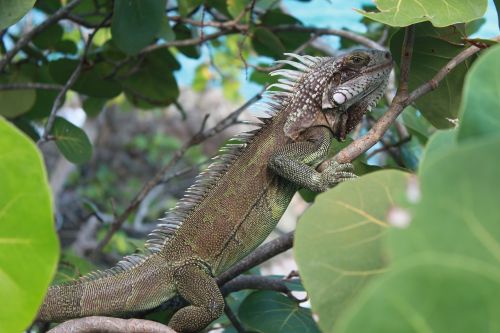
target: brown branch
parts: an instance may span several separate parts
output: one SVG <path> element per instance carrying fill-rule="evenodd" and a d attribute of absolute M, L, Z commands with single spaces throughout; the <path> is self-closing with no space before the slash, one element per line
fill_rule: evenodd
<path fill-rule="evenodd" d="M 380 153 L 385 151 L 389 151 L 390 152 L 393 148 L 397 148 L 400 147 L 411 140 L 411 136 L 405 137 L 407 138 L 402 139 L 397 142 L 393 143 L 389 143 L 381 140 L 383 147 L 374 150 L 370 152 L 371 153 L 366 156 L 366 159 L 369 159 L 374 156 Z M 398 165 L 404 167 L 404 165 L 402 165 L 402 161 L 399 160 L 400 156 L 395 156 L 391 154 L 391 155 Z"/>
<path fill-rule="evenodd" d="M 109 230 L 93 252 L 93 257 L 97 256 L 111 239 L 114 234 L 119 230 L 127 219 L 137 208 L 151 190 L 156 186 L 164 181 L 164 176 L 183 156 L 188 149 L 193 146 L 200 143 L 224 130 L 228 127 L 236 123 L 239 115 L 252 104 L 261 99 L 264 90 L 257 94 L 240 107 L 234 111 L 227 117 L 222 120 L 209 130 L 205 131 L 204 128 L 206 117 L 198 133 L 194 135 L 191 139 L 178 150 L 167 164 L 158 171 L 153 178 L 148 181 L 137 195 L 133 199 L 128 206 L 112 223 Z"/>
<path fill-rule="evenodd" d="M 217 277 L 216 280 L 219 286 L 222 286 L 239 275 L 275 256 L 292 248 L 294 236 L 293 232 L 290 232 L 261 246 L 228 270 Z"/>
<path fill-rule="evenodd" d="M 239 31 L 232 29 L 227 30 L 223 30 L 210 34 L 205 35 L 202 37 L 180 40 L 176 40 L 160 44 L 156 44 L 150 45 L 141 50 L 139 54 L 141 55 L 150 52 L 163 48 L 175 47 L 184 46 L 189 46 L 202 44 L 207 41 L 226 35 L 236 33 Z"/>
<path fill-rule="evenodd" d="M 136 319 L 126 319 L 98 316 L 93 316 L 76 319 L 73 319 L 60 324 L 47 332 L 48 333 L 65 333 L 69 332 L 88 333 L 141 333 L 145 332 L 152 333 L 175 333 L 177 332 L 160 323 L 148 320 Z"/>
<path fill-rule="evenodd" d="M 61 106 L 64 98 L 66 94 L 72 87 L 79 77 L 82 69 L 87 57 L 92 41 L 94 37 L 98 31 L 106 21 L 110 18 L 112 14 L 110 14 L 102 20 L 100 25 L 97 26 L 94 30 L 89 36 L 85 44 L 84 50 L 79 62 L 77 66 L 66 83 L 60 91 L 57 96 L 54 102 L 49 116 L 46 123 L 43 134 L 39 141 L 36 143 L 39 145 L 47 141 L 54 124 L 57 112 Z"/>
<path fill-rule="evenodd" d="M 365 152 L 379 141 L 390 126 L 407 106 L 425 94 L 438 87 L 439 84 L 446 76 L 450 72 L 458 65 L 481 50 L 475 46 L 471 46 L 458 54 L 447 63 L 444 67 L 440 69 L 432 79 L 418 87 L 409 94 L 403 88 L 408 84 L 401 81 L 407 77 L 407 75 L 403 76 L 400 82 L 398 91 L 389 108 L 378 120 L 367 133 L 366 135 L 356 140 L 339 152 L 334 158 L 337 162 L 342 163 L 350 162 Z M 406 44 L 403 45 L 402 55 L 401 72 L 405 72 L 410 65 L 411 59 L 411 52 L 407 52 L 413 43 L 411 38 L 405 38 Z M 331 161 L 327 160 L 318 167 L 318 170 L 323 170 Z"/>
<path fill-rule="evenodd" d="M 233 279 L 228 282 L 221 287 L 221 291 L 224 296 L 226 296 L 230 293 L 246 289 L 261 290 L 270 290 L 280 292 L 285 294 L 292 299 L 297 302 L 302 302 L 306 299 L 298 299 L 294 296 L 293 296 L 292 292 L 288 287 L 286 283 L 287 279 L 274 278 L 265 276 L 251 275 L 240 275 Z"/>
<path fill-rule="evenodd" d="M 386 50 L 386 48 L 376 42 L 369 39 L 361 35 L 354 32 L 344 30 L 336 29 L 319 28 L 313 27 L 308 27 L 297 25 L 276 25 L 278 26 L 266 27 L 274 32 L 286 31 L 303 32 L 307 32 L 315 34 L 319 36 L 324 35 L 333 35 L 349 39 L 355 42 L 370 48 L 381 50 Z"/>
<path fill-rule="evenodd" d="M 6 65 L 10 62 L 15 55 L 32 40 L 34 36 L 46 29 L 51 25 L 55 23 L 63 18 L 75 7 L 82 1 L 80 0 L 73 0 L 67 5 L 63 7 L 58 10 L 39 25 L 35 27 L 22 36 L 17 42 L 4 56 L 0 61 L 0 72 L 4 69 Z"/>
<path fill-rule="evenodd" d="M 20 83 L 16 83 L 0 84 L 0 91 L 5 90 L 27 90 L 31 89 L 50 90 L 60 90 L 64 87 L 63 86 L 58 84 L 42 83 L 34 82 L 24 82 Z"/>

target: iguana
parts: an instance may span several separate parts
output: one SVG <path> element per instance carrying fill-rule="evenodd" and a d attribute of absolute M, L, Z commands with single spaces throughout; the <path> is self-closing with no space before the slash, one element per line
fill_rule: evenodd
<path fill-rule="evenodd" d="M 225 303 L 214 278 L 246 256 L 266 239 L 280 219 L 295 192 L 300 188 L 321 192 L 344 180 L 354 177 L 352 165 L 332 163 L 320 173 L 314 169 L 325 160 L 333 137 L 341 140 L 357 125 L 366 111 L 371 109 L 383 94 L 393 63 L 389 52 L 373 50 L 356 50 L 339 57 L 317 57 L 286 54 L 298 61 L 284 60 L 278 61 L 296 68 L 275 70 L 271 75 L 280 75 L 279 83 L 274 84 L 278 91 L 268 91 L 267 109 L 271 117 L 261 119 L 260 128 L 237 137 L 237 143 L 229 144 L 210 166 L 200 174 L 184 196 L 149 236 L 145 246 L 145 253 L 127 256 L 111 269 L 95 272 L 68 283 L 50 287 L 38 315 L 39 319 L 45 321 L 61 321 L 71 318 L 95 315 L 120 315 L 154 308 L 175 296 L 180 296 L 189 304 L 175 313 L 168 325 L 178 332 L 197 332 L 222 315 Z"/>

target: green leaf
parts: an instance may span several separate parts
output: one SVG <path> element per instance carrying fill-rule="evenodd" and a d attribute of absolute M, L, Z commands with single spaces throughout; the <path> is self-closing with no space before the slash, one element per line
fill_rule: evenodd
<path fill-rule="evenodd" d="M 448 130 L 438 130 L 431 136 L 426 145 L 426 148 L 420 161 L 419 171 L 422 172 L 422 169 L 431 164 L 429 161 L 436 158 L 440 158 L 444 154 L 456 147 L 457 143 L 456 137 L 457 137 L 457 129 L 450 129 Z"/>
<path fill-rule="evenodd" d="M 500 44 L 486 51 L 474 64 L 469 72 L 465 82 L 464 91 L 461 107 L 458 136 L 458 141 L 461 142 L 479 137 L 494 136 L 500 135 L 500 79 Z"/>
<path fill-rule="evenodd" d="M 261 333 L 293 333 L 295 332 L 300 333 L 319 332 L 319 331 L 312 317 L 310 309 L 301 307 L 296 302 L 281 294 L 273 291 L 256 291 L 245 298 L 238 311 L 239 317 L 245 327 Z"/>
<path fill-rule="evenodd" d="M 370 327 L 370 331 L 384 333 L 413 331 L 432 332 L 495 332 L 500 330 L 500 318 L 495 314 L 500 312 L 500 213 L 497 206 L 500 195 L 500 183 L 497 166 L 500 162 L 500 156 L 494 153 L 500 146 L 500 137 L 490 137 L 477 141 L 468 141 L 448 150 L 440 148 L 441 152 L 423 160 L 420 172 L 422 200 L 412 208 L 413 219 L 407 229 L 393 229 L 389 232 L 388 243 L 393 263 L 391 271 L 372 284 L 347 311 L 345 316 L 338 323 L 338 332 L 357 332 L 364 327 Z M 438 133 L 440 140 L 448 139 L 452 132 Z M 429 144 L 436 145 L 431 138 Z"/>
<path fill-rule="evenodd" d="M 177 40 L 181 40 L 192 39 L 196 33 L 196 31 L 189 28 L 185 25 L 181 24 L 176 24 L 173 29 Z M 190 45 L 192 46 L 187 46 L 177 47 L 179 51 L 189 58 L 195 59 L 199 58 L 201 54 L 198 46 L 194 45 Z"/>
<path fill-rule="evenodd" d="M 386 218 L 390 208 L 394 205 L 394 199 L 403 194 L 410 174 L 393 170 L 386 170 L 369 174 L 358 179 L 341 184 L 316 198 L 316 202 L 303 216 L 297 226 L 294 251 L 303 283 L 310 296 L 313 312 L 319 316 L 319 324 L 323 332 L 331 332 L 335 323 L 347 304 L 354 301 L 358 293 L 362 291 L 370 280 L 384 272 L 388 263 L 384 240 L 389 227 Z"/>
<path fill-rule="evenodd" d="M 160 29 L 157 37 L 161 38 L 167 42 L 173 41 L 176 37 L 174 32 L 167 18 L 163 16 Z"/>
<path fill-rule="evenodd" d="M 115 0 L 114 11 L 111 28 L 113 40 L 120 49 L 126 53 L 131 55 L 136 54 L 143 48 L 151 43 L 160 30 L 162 20 L 165 10 L 166 0 Z"/>
<path fill-rule="evenodd" d="M 376 0 L 376 5 L 379 12 L 368 12 L 361 10 L 356 10 L 367 17 L 386 24 L 392 26 L 400 27 L 426 21 L 430 21 L 435 27 L 445 27 L 453 24 L 472 21 L 481 17 L 485 14 L 487 7 L 487 0 L 468 0 L 464 1 L 456 0 L 444 0 L 440 1 L 430 0 L 411 1 L 391 0 Z"/>
<path fill-rule="evenodd" d="M 500 137 L 492 137 L 476 141 L 468 141 L 438 154 L 423 160 L 419 173 L 422 200 L 414 209 L 414 218 L 409 228 L 395 232 L 390 238 L 394 256 L 401 257 L 421 252 L 444 253 L 463 256 L 469 259 L 479 260 L 496 265 L 500 264 L 500 223 L 500 211 L 497 206 L 500 195 L 500 180 L 497 167 L 500 163 L 500 155 L 495 153 L 500 147 Z"/>
<path fill-rule="evenodd" d="M 404 111 L 402 115 L 402 119 L 404 124 L 411 134 L 417 136 L 421 143 L 426 143 L 429 136 L 433 133 L 435 129 L 433 127 L 416 109 L 409 105 Z"/>
<path fill-rule="evenodd" d="M 34 5 L 36 0 L 0 0 L 0 31 L 6 28 L 20 20 Z"/>
<path fill-rule="evenodd" d="M 97 98 L 87 98 L 83 103 L 82 107 L 85 112 L 88 116 L 93 117 L 97 116 L 102 110 L 104 106 L 107 101 L 107 99 Z"/>
<path fill-rule="evenodd" d="M 111 98 L 115 97 L 121 93 L 121 88 L 119 83 L 112 78 L 107 78 L 113 72 L 113 66 L 103 62 L 88 66 L 84 66 L 81 71 L 80 75 L 74 84 L 71 89 L 85 95 L 100 98 Z M 77 66 L 79 61 L 77 60 L 63 58 L 49 63 L 49 70 L 50 74 L 55 81 L 60 84 L 65 84 Z"/>
<path fill-rule="evenodd" d="M 47 117 L 50 113 L 55 99 L 59 92 L 58 90 L 47 90 L 43 91 L 38 91 L 36 94 L 36 98 L 34 103 L 30 109 L 25 115 L 28 119 L 39 119 Z M 21 67 L 21 71 L 26 75 L 30 77 L 32 82 L 49 83 L 54 84 L 54 81 L 50 75 L 49 71 L 49 67 L 46 63 L 39 67 L 33 64 L 26 64 Z"/>
<path fill-rule="evenodd" d="M 416 25 L 414 48 L 412 63 L 412 73 L 409 80 L 409 87 L 411 91 L 429 80 L 455 56 L 464 49 L 461 39 L 463 26 L 453 26 L 445 28 L 436 28 L 427 23 Z M 430 123 L 437 128 L 449 128 L 453 126 L 452 120 L 457 119 L 464 79 L 470 63 L 466 61 L 458 66 L 446 76 L 437 89 L 418 99 L 415 104 L 417 108 Z M 401 28 L 391 39 L 391 51 L 397 63 L 400 63 L 401 49 L 405 31 Z"/>
<path fill-rule="evenodd" d="M 55 271 L 59 248 L 53 224 L 52 198 L 43 161 L 38 150 L 32 141 L 4 119 L 0 117 L 0 187 L 0 298 L 3 304 L 0 310 L 0 332 L 21 332 L 29 326 L 34 318 L 41 303 L 42 299 Z"/>
<path fill-rule="evenodd" d="M 178 68 L 179 64 L 167 49 L 159 49 L 147 54 L 143 61 L 141 68 L 135 71 L 135 73 L 126 78 L 122 83 L 127 99 L 137 106 L 144 109 L 148 109 L 161 106 L 167 106 L 176 100 L 179 95 L 179 90 L 175 78 L 172 73 L 172 70 Z"/>
<path fill-rule="evenodd" d="M 58 52 L 66 54 L 76 54 L 78 50 L 76 45 L 73 41 L 64 39 L 59 41 L 59 42 L 55 44 L 54 49 L 57 53 Z"/>
<path fill-rule="evenodd" d="M 286 50 L 279 38 L 268 29 L 266 28 L 260 27 L 255 29 L 252 38 L 252 44 L 255 50 L 258 54 L 275 58 L 281 58 Z"/>
<path fill-rule="evenodd" d="M 13 118 L 27 112 L 32 107 L 35 102 L 36 96 L 37 95 L 35 90 L 5 90 L 0 92 L 0 115 L 9 118 Z M 20 71 L 16 71 L 8 75 L 0 75 L 0 83 L 24 83 L 31 82 L 30 78 Z"/>
<path fill-rule="evenodd" d="M 227 9 L 230 14 L 234 18 L 238 17 L 245 8 L 251 1 L 249 0 L 227 0 Z"/>
<path fill-rule="evenodd" d="M 195 9 L 203 3 L 203 0 L 184 0 L 178 2 L 179 10 L 179 12 L 182 17 L 186 17 Z"/>
<path fill-rule="evenodd" d="M 286 14 L 280 9 L 272 9 L 265 12 L 265 14 L 261 16 L 261 20 L 263 25 L 268 26 L 272 26 L 289 24 L 294 25 L 302 25 L 300 20 L 288 14 Z"/>
<path fill-rule="evenodd" d="M 34 45 L 40 49 L 49 49 L 54 48 L 55 45 L 60 42 L 63 35 L 63 28 L 58 24 L 53 24 L 35 36 L 32 41 Z"/>
<path fill-rule="evenodd" d="M 339 321 L 335 332 L 350 333 L 364 332 L 369 326 L 369 332 L 378 333 L 423 332 L 451 332 L 458 333 L 481 332 L 500 332 L 500 317 L 496 314 L 500 313 L 500 270 L 496 267 L 487 267 L 478 262 L 462 261 L 457 257 L 435 254 L 411 260 L 402 268 L 396 269 L 383 276 L 349 309 L 349 313 Z"/>
<path fill-rule="evenodd" d="M 56 117 L 51 133 L 54 137 L 57 147 L 67 160 L 73 163 L 78 164 L 88 161 L 92 156 L 92 145 L 85 132 L 80 128 L 74 125 L 65 119 L 60 117 Z"/>
<path fill-rule="evenodd" d="M 500 27 L 500 0 L 493 0 L 496 8 L 498 20 L 499 29 Z"/>

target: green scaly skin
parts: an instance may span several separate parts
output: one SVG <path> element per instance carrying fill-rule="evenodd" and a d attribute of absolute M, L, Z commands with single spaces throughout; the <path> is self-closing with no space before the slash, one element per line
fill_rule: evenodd
<path fill-rule="evenodd" d="M 224 313 L 224 300 L 214 278 L 246 256 L 262 243 L 275 227 L 299 187 L 321 192 L 344 180 L 354 177 L 351 165 L 333 163 L 320 174 L 314 169 L 325 160 L 333 138 L 342 139 L 361 119 L 363 115 L 382 95 L 392 64 L 389 54 L 379 51 L 356 51 L 339 58 L 296 57 L 305 65 L 292 63 L 302 71 L 277 71 L 294 81 L 287 83 L 289 92 L 282 92 L 272 98 L 270 109 L 275 114 L 270 118 L 263 119 L 262 127 L 234 148 L 213 165 L 199 183 L 191 188 L 174 211 L 176 216 L 160 227 L 146 246 L 148 250 L 144 255 L 126 258 L 124 263 L 113 269 L 82 278 L 66 285 L 57 285 L 50 288 L 37 317 L 44 321 L 63 321 L 71 318 L 95 315 L 121 315 L 154 308 L 175 296 L 181 296 L 190 304 L 176 312 L 168 325 L 178 332 L 197 332 Z"/>

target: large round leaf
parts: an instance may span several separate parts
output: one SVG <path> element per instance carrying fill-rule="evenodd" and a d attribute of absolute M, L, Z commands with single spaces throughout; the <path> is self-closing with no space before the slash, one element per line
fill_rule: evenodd
<path fill-rule="evenodd" d="M 294 251 L 304 285 L 310 296 L 313 310 L 319 317 L 319 324 L 324 332 L 331 332 L 334 324 L 346 305 L 354 301 L 357 294 L 364 289 L 370 279 L 383 273 L 388 263 L 387 252 L 385 248 L 384 237 L 389 228 L 386 218 L 390 208 L 394 205 L 394 200 L 404 192 L 410 174 L 399 171 L 389 170 L 368 174 L 356 180 L 344 183 L 316 198 L 316 203 L 305 213 L 297 227 Z"/>
<path fill-rule="evenodd" d="M 393 26 L 405 26 L 420 22 L 429 21 L 435 26 L 442 27 L 461 22 L 468 22 L 479 18 L 483 16 L 487 8 L 487 0 L 443 0 L 439 1 L 433 0 L 408 1 L 394 0 L 375 0 L 379 12 L 369 12 L 358 10 L 358 12 L 371 19 Z"/>
<path fill-rule="evenodd" d="M 15 23 L 19 20 L 34 6 L 35 0 L 0 0 L 0 31 L 6 28 Z"/>
<path fill-rule="evenodd" d="M 414 219 L 409 228 L 404 230 L 394 230 L 389 239 L 393 249 L 394 256 L 402 258 L 420 252 L 436 253 L 441 252 L 450 253 L 474 260 L 481 260 L 496 265 L 500 265 L 500 211 L 498 207 L 500 195 L 500 179 L 498 175 L 498 165 L 500 165 L 500 155 L 496 153 L 500 148 L 500 137 L 464 143 L 446 151 L 423 160 L 420 172 L 422 200 L 415 208 Z"/>
<path fill-rule="evenodd" d="M 500 270 L 499 266 L 490 267 L 451 256 L 429 255 L 422 258 L 415 258 L 401 268 L 392 271 L 375 282 L 339 322 L 335 332 L 355 333 L 368 331 L 372 333 L 429 332 L 451 332 L 458 333 L 481 332 L 500 332 Z"/>
<path fill-rule="evenodd" d="M 320 333 L 312 317 L 310 309 L 302 307 L 297 303 L 289 298 L 277 292 L 271 291 L 256 291 L 245 298 L 239 309 L 239 316 L 245 327 L 255 332 L 266 333 Z"/>
<path fill-rule="evenodd" d="M 338 332 L 359 332 L 369 326 L 371 332 L 397 333 L 402 332 L 496 332 L 500 330 L 500 226 L 500 212 L 498 206 L 500 195 L 500 180 L 498 176 L 499 155 L 494 153 L 500 148 L 500 137 L 464 143 L 447 150 L 440 149 L 440 153 L 424 160 L 420 173 L 422 201 L 413 208 L 413 219 L 409 227 L 403 230 L 393 229 L 389 232 L 388 245 L 393 261 L 391 272 L 378 279 L 360 295 L 356 303 L 351 304 L 337 325 Z M 440 134 L 442 140 L 449 134 Z"/>
<path fill-rule="evenodd" d="M 114 10 L 111 29 L 113 40 L 120 49 L 126 53 L 132 55 L 138 53 L 144 47 L 151 43 L 159 31 L 161 26 L 162 17 L 164 16 L 166 0 L 115 0 L 114 5 Z"/>
<path fill-rule="evenodd" d="M 459 141 L 480 137 L 500 135 L 500 56 L 500 45 L 496 45 L 484 53 L 473 66 L 469 72 L 465 82 L 463 98 L 461 106 L 461 113 L 460 126 L 458 136 Z"/>
<path fill-rule="evenodd" d="M 34 317 L 55 271 L 58 254 L 58 245 L 53 223 L 52 200 L 43 161 L 37 149 L 30 139 L 0 117 L 0 260 L 0 298 L 2 302 L 0 309 L 0 332 L 21 332 L 29 326 Z"/>

